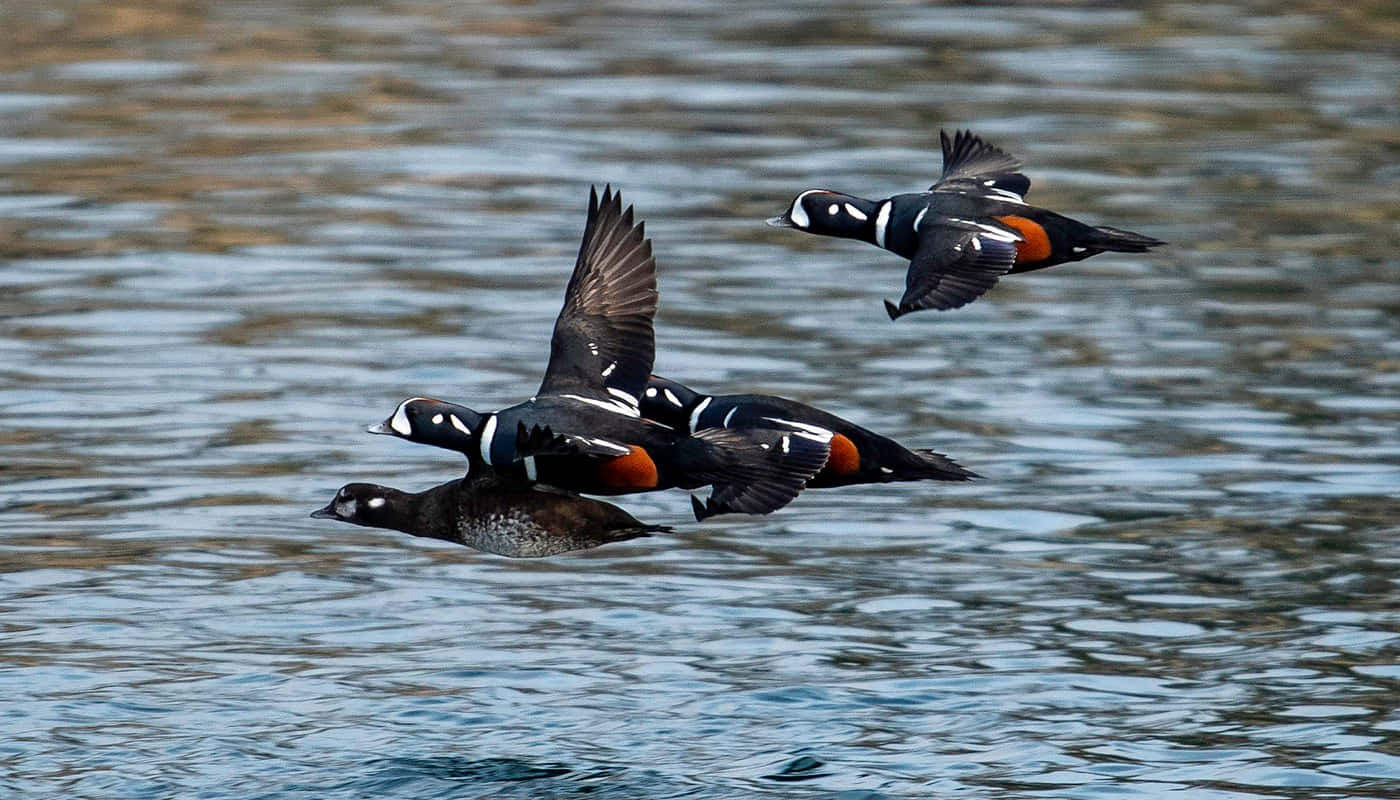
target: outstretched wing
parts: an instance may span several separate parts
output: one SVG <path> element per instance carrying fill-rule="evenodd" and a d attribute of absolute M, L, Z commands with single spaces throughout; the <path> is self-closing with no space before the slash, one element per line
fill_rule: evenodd
<path fill-rule="evenodd" d="M 910 264 L 906 280 L 906 290 L 898 306 L 886 301 L 886 309 L 892 320 L 915 310 L 930 309 L 945 310 L 960 307 L 981 296 L 1012 268 L 1016 260 L 1018 234 L 987 225 L 953 220 L 951 224 L 927 224 L 921 229 L 919 246 Z"/>
<path fill-rule="evenodd" d="M 942 176 L 930 189 L 934 191 L 968 191 L 999 195 L 1004 199 L 1021 202 L 1030 187 L 1030 180 L 1019 171 L 1023 163 L 1017 158 L 990 144 L 968 131 L 956 131 L 951 140 L 945 131 L 939 131 L 944 163 Z"/>
<path fill-rule="evenodd" d="M 767 514 L 788 504 L 825 465 L 830 453 L 831 432 L 814 426 L 812 430 L 782 430 L 766 428 L 709 428 L 696 432 L 691 438 L 702 442 L 723 455 L 704 468 L 692 471 L 692 477 L 712 484 L 712 494 L 703 504 L 691 498 L 697 521 L 722 513 Z"/>
<path fill-rule="evenodd" d="M 620 400 L 634 408 L 651 372 L 654 356 L 653 320 L 657 305 L 656 272 L 649 239 L 645 239 L 643 222 L 634 224 L 632 206 L 624 211 L 620 195 L 607 186 L 600 200 L 595 188 L 591 190 L 588 217 L 578 258 L 553 332 L 550 357 L 539 395 L 554 395 L 570 393 L 612 401 Z"/>

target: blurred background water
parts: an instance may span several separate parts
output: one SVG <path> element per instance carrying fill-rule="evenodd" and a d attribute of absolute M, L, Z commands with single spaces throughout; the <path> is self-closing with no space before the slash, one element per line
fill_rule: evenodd
<path fill-rule="evenodd" d="M 1385 798 L 1400 786 L 1400 500 L 1400 95 L 1400 16 L 1390 2 L 945 6 L 869 3 L 258 2 L 59 0 L 0 8 L 0 794 L 81 798 L 612 797 Z M 612 182 L 647 220 L 660 265 L 659 372 L 706 389 L 771 391 L 813 402 L 915 446 L 935 447 L 988 477 L 972 485 L 910 484 L 810 492 L 773 517 L 692 522 L 682 492 L 628 497 L 623 506 L 677 533 L 531 563 L 305 517 L 350 479 L 422 490 L 461 471 L 454 455 L 362 433 L 405 396 L 427 393 L 494 409 L 534 392 L 593 183 Z M 925 188 L 939 172 L 938 128 L 969 127 L 1026 160 L 1036 204 L 1171 241 L 1153 255 L 1109 255 L 1004 282 L 972 307 L 888 322 L 879 302 L 902 289 L 904 263 L 872 247 L 763 227 L 799 189 L 822 185 L 872 197 Z"/>

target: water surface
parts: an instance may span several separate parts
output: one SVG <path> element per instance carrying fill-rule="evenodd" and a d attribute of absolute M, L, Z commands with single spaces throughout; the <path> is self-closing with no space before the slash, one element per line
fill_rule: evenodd
<path fill-rule="evenodd" d="M 857 3 L 615 4 L 581 12 L 572 4 L 68 3 L 0 12 L 0 653 L 0 788 L 24 797 L 997 797 L 1382 798 L 1400 782 L 1396 585 L 1400 560 L 1400 265 L 1396 21 L 1387 4 L 1198 5 L 933 7 Z M 706 389 L 768 391 L 804 399 L 916 446 L 935 447 L 988 477 L 972 485 L 913 484 L 810 492 L 773 517 L 692 522 L 683 492 L 628 497 L 628 510 L 677 533 L 538 562 L 513 561 L 384 532 L 305 519 L 347 480 L 426 489 L 462 469 L 457 456 L 362 432 L 410 394 L 439 395 L 490 409 L 522 400 L 537 387 L 592 182 L 617 185 L 647 221 L 661 268 L 657 371 Z M 887 321 L 879 301 L 902 290 L 903 264 L 874 248 L 763 227 L 799 189 L 823 185 L 873 197 L 927 187 L 938 171 L 937 129 L 968 126 L 1026 160 L 1036 203 L 1173 242 L 1153 255 L 1109 255 L 1008 281 L 965 310 Z"/>

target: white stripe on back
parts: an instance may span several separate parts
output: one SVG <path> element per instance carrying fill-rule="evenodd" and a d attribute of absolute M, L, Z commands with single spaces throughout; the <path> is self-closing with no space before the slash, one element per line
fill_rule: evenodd
<path fill-rule="evenodd" d="M 698 421 L 703 411 L 709 404 L 713 398 L 707 397 L 697 405 L 692 412 L 689 418 L 689 432 L 694 433 L 697 429 Z"/>

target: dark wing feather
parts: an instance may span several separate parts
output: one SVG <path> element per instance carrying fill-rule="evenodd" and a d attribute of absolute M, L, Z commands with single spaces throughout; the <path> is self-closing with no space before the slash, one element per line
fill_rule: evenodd
<path fill-rule="evenodd" d="M 691 476 L 712 485 L 712 493 L 704 504 L 693 503 L 697 520 L 723 513 L 766 514 L 784 506 L 793 500 L 811 478 L 823 468 L 829 455 L 830 435 L 759 428 L 738 429 L 710 428 L 696 432 L 691 439 L 700 440 L 728 453 L 721 463 L 692 471 Z"/>
<path fill-rule="evenodd" d="M 631 451 L 627 445 L 599 437 L 587 437 L 570 434 L 555 434 L 549 426 L 535 425 L 527 429 L 525 422 L 518 422 L 516 437 L 516 461 L 529 457 L 550 456 L 581 456 L 599 459 L 614 458 L 628 455 Z"/>
<path fill-rule="evenodd" d="M 654 357 L 653 320 L 657 305 L 656 272 L 649 239 L 645 239 L 643 222 L 634 224 L 632 206 L 623 211 L 621 197 L 608 186 L 599 200 L 595 186 L 590 195 L 588 218 L 577 262 L 566 290 L 565 301 L 553 331 L 550 360 L 538 394 L 545 395 L 571 393 L 614 400 L 611 389 L 638 398 L 650 374 Z"/>
<path fill-rule="evenodd" d="M 1017 251 L 1015 243 L 992 238 L 962 226 L 927 223 L 920 231 L 920 244 L 910 264 L 906 280 L 906 290 L 898 306 L 886 301 L 886 308 L 892 320 L 915 310 L 930 309 L 946 310 L 960 307 L 978 298 L 1014 266 Z"/>
<path fill-rule="evenodd" d="M 990 144 L 968 131 L 956 131 L 951 140 L 945 131 L 939 131 L 944 163 L 942 176 L 930 189 L 934 191 L 986 191 L 993 189 L 1009 192 L 1021 198 L 1030 190 L 1030 180 L 1019 171 L 1023 164 L 1021 160 Z"/>

